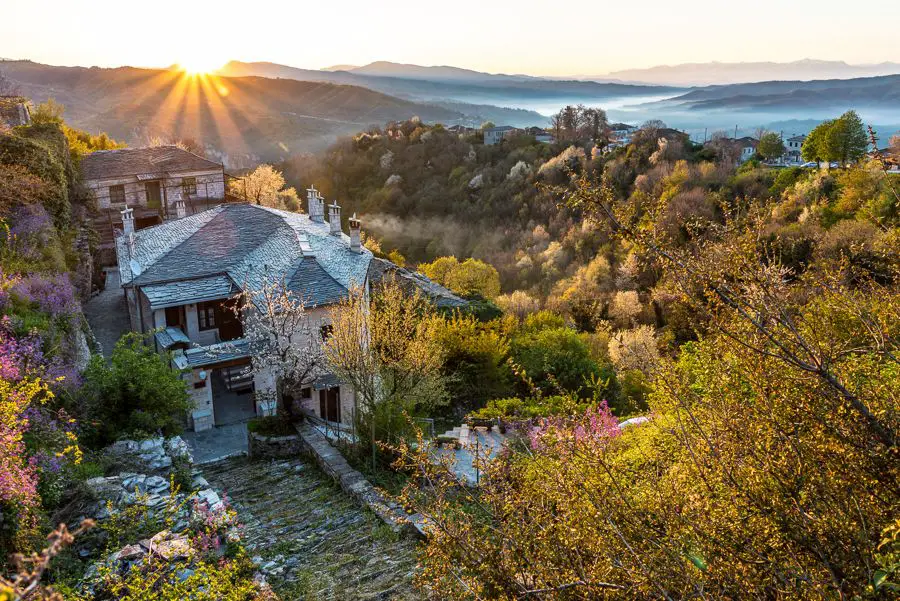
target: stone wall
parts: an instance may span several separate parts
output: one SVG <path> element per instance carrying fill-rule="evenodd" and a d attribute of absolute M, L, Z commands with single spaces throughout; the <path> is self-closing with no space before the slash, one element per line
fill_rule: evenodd
<path fill-rule="evenodd" d="M 313 459 L 325 473 L 335 481 L 350 497 L 371 510 L 388 526 L 395 532 L 409 534 L 413 536 L 423 538 L 427 536 L 424 518 L 420 515 L 408 515 L 401 506 L 381 493 L 359 472 L 350 466 L 339 450 L 332 446 L 326 437 L 314 427 L 305 422 L 297 426 L 303 451 Z"/>
<path fill-rule="evenodd" d="M 302 452 L 302 444 L 298 435 L 273 437 L 268 437 L 249 432 L 248 435 L 248 453 L 251 458 L 256 459 L 267 459 L 296 457 Z"/>

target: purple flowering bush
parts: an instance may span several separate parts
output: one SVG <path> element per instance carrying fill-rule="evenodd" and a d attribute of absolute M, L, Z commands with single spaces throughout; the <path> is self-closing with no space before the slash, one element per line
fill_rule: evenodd
<path fill-rule="evenodd" d="M 17 283 L 12 286 L 12 292 L 20 302 L 24 303 L 35 309 L 52 317 L 68 316 L 78 311 L 78 305 L 75 299 L 75 291 L 68 274 L 57 274 L 50 276 L 33 274 L 19 278 Z"/>

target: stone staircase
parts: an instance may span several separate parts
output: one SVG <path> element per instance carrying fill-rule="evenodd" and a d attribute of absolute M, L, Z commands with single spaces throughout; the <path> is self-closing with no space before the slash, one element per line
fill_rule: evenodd
<path fill-rule="evenodd" d="M 337 600 L 418 599 L 422 596 L 413 590 L 411 582 L 415 567 L 415 542 L 406 537 L 399 536 L 371 513 L 362 509 L 315 466 L 300 459 L 273 461 L 253 461 L 246 458 L 234 458 L 203 466 L 202 472 L 211 485 L 222 491 L 237 512 L 244 527 L 243 536 L 250 555 L 256 558 L 270 583 L 282 599 Z"/>

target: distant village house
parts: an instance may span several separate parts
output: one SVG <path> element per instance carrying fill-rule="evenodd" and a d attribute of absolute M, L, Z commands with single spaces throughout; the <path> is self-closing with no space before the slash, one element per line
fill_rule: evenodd
<path fill-rule="evenodd" d="M 498 126 L 483 129 L 484 141 L 484 145 L 493 145 L 501 143 L 504 140 L 522 133 L 521 129 L 511 126 Z"/>

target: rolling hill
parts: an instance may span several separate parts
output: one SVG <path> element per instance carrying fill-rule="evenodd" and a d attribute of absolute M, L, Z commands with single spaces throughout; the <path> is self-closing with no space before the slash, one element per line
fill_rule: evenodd
<path fill-rule="evenodd" d="M 828 61 L 806 59 L 797 61 L 781 63 L 773 62 L 742 62 L 736 63 L 714 62 L 656 66 L 651 68 L 622 70 L 609 73 L 600 77 L 644 83 L 662 85 L 701 86 L 722 84 L 745 83 L 774 80 L 790 81 L 799 80 L 847 79 L 895 74 L 900 73 L 900 64 L 888 62 L 870 65 L 851 65 L 842 61 Z"/>
<path fill-rule="evenodd" d="M 746 110 L 766 112 L 793 110 L 797 112 L 827 110 L 831 111 L 849 108 L 897 111 L 900 101 L 900 74 L 876 77 L 806 81 L 768 81 L 756 83 L 713 86 L 697 89 L 657 104 L 661 106 L 676 107 L 693 111 L 720 110 Z"/>
<path fill-rule="evenodd" d="M 240 163 L 240 156 L 251 162 L 258 160 L 277 160 L 299 152 L 312 151 L 329 146 L 337 136 L 356 132 L 371 125 L 418 116 L 426 121 L 450 123 L 464 121 L 467 117 L 461 112 L 438 106 L 414 102 L 362 87 L 325 82 L 257 77 L 225 77 L 191 78 L 180 72 L 127 67 L 111 68 L 56 67 L 27 61 L 0 61 L 0 69 L 19 86 L 22 93 L 38 103 L 52 97 L 66 106 L 66 121 L 89 131 L 105 131 L 114 137 L 134 143 L 152 136 L 168 138 L 191 137 L 228 154 L 232 164 Z"/>

